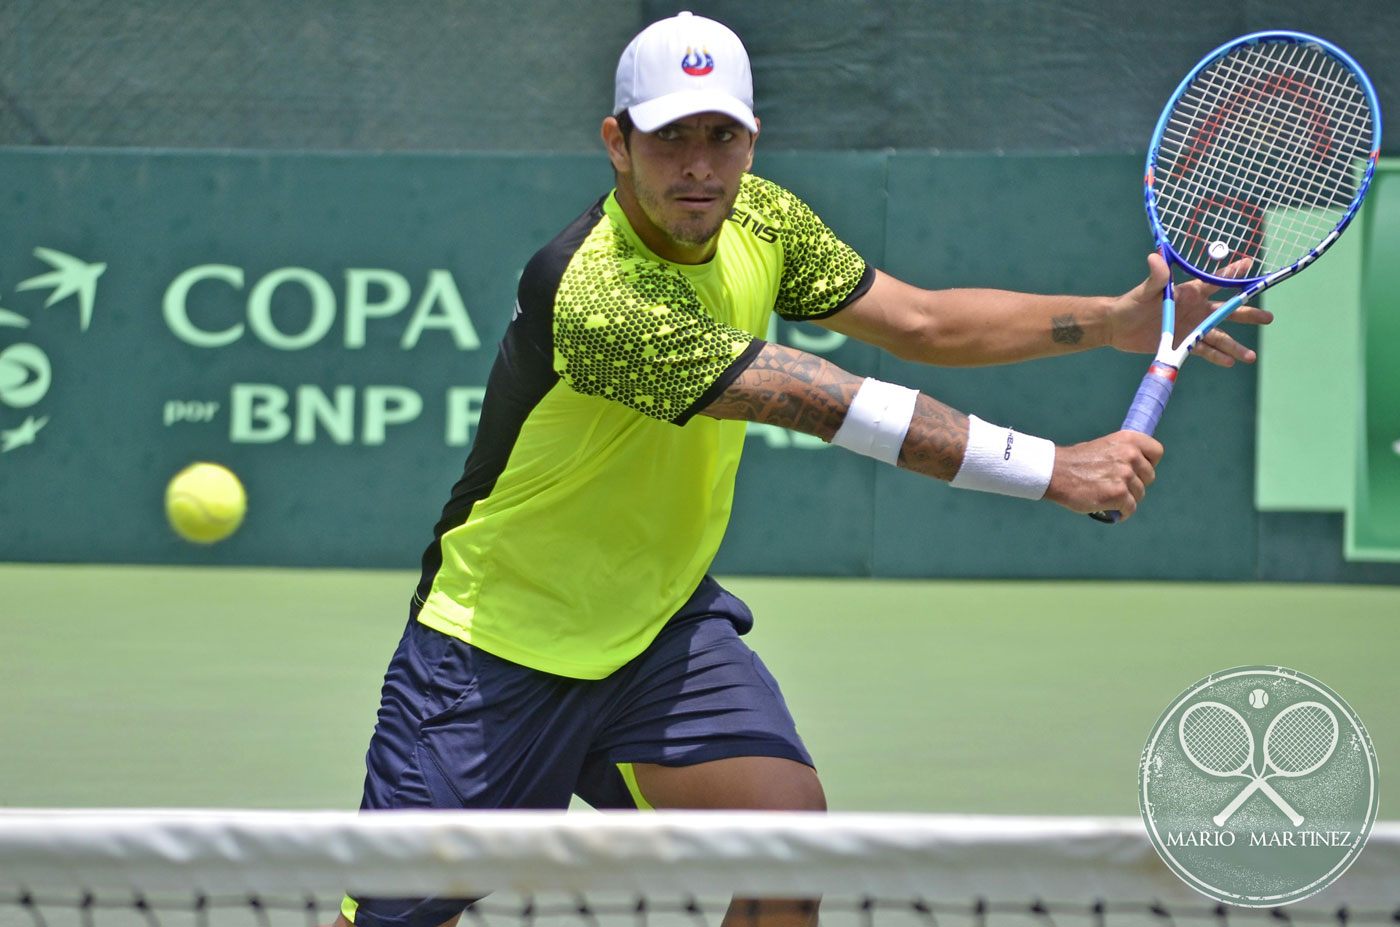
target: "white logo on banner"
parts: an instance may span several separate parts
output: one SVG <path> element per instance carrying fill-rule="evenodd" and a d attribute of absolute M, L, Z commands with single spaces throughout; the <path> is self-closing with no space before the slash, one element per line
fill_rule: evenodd
<path fill-rule="evenodd" d="M 293 266 L 277 268 L 252 279 L 237 265 L 206 263 L 181 271 L 164 287 L 160 312 L 170 334 L 188 346 L 212 351 L 248 341 L 280 352 L 300 352 L 329 340 L 350 351 L 365 349 L 374 331 L 392 338 L 402 352 L 414 350 L 427 337 L 445 338 L 459 351 L 478 351 L 483 344 L 456 281 L 447 269 L 430 269 L 419 281 L 385 268 L 346 268 L 338 283 L 313 269 Z M 228 422 L 227 438 L 232 444 L 317 443 L 384 445 L 392 427 L 416 422 L 426 406 L 423 396 L 410 386 L 390 384 L 282 385 L 264 382 L 229 383 L 227 396 L 170 398 L 164 402 L 160 417 L 165 428 Z M 34 444 L 51 419 L 41 408 L 53 385 L 54 371 L 49 354 L 30 331 L 38 306 L 21 313 L 14 297 L 8 307 L 0 289 L 0 455 Z M 42 246 L 32 252 L 49 269 L 18 282 L 13 292 L 48 291 L 41 308 L 77 308 L 76 334 L 86 334 L 95 316 L 98 283 L 108 266 Z M 485 387 L 449 386 L 445 393 L 444 445 L 469 446 L 480 416 Z M 828 446 L 818 439 L 770 426 L 750 424 L 748 434 L 777 449 L 820 449 Z M 842 346 L 844 335 L 783 326 L 783 340 L 801 349 L 826 354 Z M 779 339 L 776 317 L 766 335 L 771 342 Z"/>
<path fill-rule="evenodd" d="M 349 351 L 365 349 L 374 328 L 390 331 L 402 351 L 414 350 L 426 336 L 446 337 L 458 351 L 478 351 L 483 345 L 455 280 L 447 269 L 429 269 L 418 288 L 405 275 L 385 268 L 346 268 L 341 289 L 317 270 L 293 266 L 276 268 L 251 281 L 240 266 L 208 263 L 179 272 L 166 288 L 161 302 L 166 328 L 180 341 L 199 349 L 221 349 L 249 340 L 280 352 L 307 350 L 330 339 Z M 165 403 L 162 416 L 165 426 L 212 423 L 226 409 L 229 441 L 235 444 L 271 444 L 288 440 L 304 446 L 326 440 L 336 444 L 384 445 L 391 427 L 416 422 L 426 406 L 422 395 L 410 386 L 387 384 L 325 386 L 307 383 L 289 387 L 264 382 L 231 383 L 226 404 L 212 399 L 172 399 Z M 479 418 L 483 387 L 451 387 L 446 391 L 445 445 L 466 446 Z M 295 312 L 278 311 L 282 306 L 296 306 Z"/>
<path fill-rule="evenodd" d="M 28 341 L 9 339 L 0 334 L 0 408 L 23 411 L 23 420 L 11 426 L 11 414 L 0 420 L 0 453 L 7 453 L 35 443 L 41 431 L 49 423 L 49 416 L 32 412 L 50 392 L 53 374 L 48 355 L 41 347 Z M 47 309 L 61 303 L 76 303 L 78 310 L 78 333 L 85 333 L 91 324 L 96 300 L 97 283 L 106 268 L 106 263 L 90 263 L 53 249 L 38 246 L 33 253 L 36 258 L 48 264 L 51 270 L 25 279 L 15 287 L 15 293 L 46 289 L 50 292 L 42 308 Z M 0 306 L 0 329 L 27 330 L 32 322 L 27 316 Z"/>
<path fill-rule="evenodd" d="M 410 280 L 395 271 L 376 268 L 347 268 L 344 289 L 340 299 L 330 281 L 314 270 L 302 267 L 285 267 L 272 270 L 250 286 L 240 315 L 226 311 L 231 301 L 216 294 L 219 288 L 240 292 L 246 287 L 244 269 L 233 265 L 211 264 L 195 266 L 179 274 L 167 287 L 163 300 L 163 313 L 168 329 L 183 342 L 201 348 L 226 347 L 250 334 L 266 346 L 285 351 L 303 350 L 322 342 L 340 321 L 345 349 L 365 348 L 369 325 L 400 316 L 414 299 Z M 459 350 L 477 350 L 482 344 L 453 276 L 445 269 L 430 270 L 412 310 L 402 328 L 399 344 L 403 350 L 413 350 L 427 331 L 443 331 Z M 280 290 L 310 309 L 305 322 L 295 330 L 286 330 L 278 324 L 273 311 L 273 296 Z M 196 289 L 217 307 L 204 313 L 206 323 L 202 326 L 190 319 L 189 304 Z M 226 307 L 222 317 L 208 318 L 219 314 L 218 306 Z"/>

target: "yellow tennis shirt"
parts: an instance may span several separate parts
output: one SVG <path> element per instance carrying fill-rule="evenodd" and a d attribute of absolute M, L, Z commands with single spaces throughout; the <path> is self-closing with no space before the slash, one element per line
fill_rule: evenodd
<path fill-rule="evenodd" d="M 713 259 L 704 265 L 680 265 L 658 258 L 638 239 L 613 194 L 602 199 L 531 259 L 522 276 L 517 306 L 491 373 L 475 443 L 427 550 L 415 603 L 420 622 L 508 660 L 555 675 L 601 679 L 643 651 L 699 584 L 719 547 L 729 518 L 746 423 L 696 416 L 742 372 L 761 349 L 772 311 L 792 320 L 831 316 L 867 289 L 874 272 L 794 195 L 771 182 L 747 174 Z"/>

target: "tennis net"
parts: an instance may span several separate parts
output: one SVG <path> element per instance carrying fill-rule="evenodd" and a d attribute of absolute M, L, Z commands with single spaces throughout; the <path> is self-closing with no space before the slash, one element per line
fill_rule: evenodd
<path fill-rule="evenodd" d="M 821 898 L 821 924 L 836 927 L 1031 927 L 1127 927 L 1279 921 L 1336 924 L 1400 922 L 1400 823 L 1376 824 L 1365 851 L 1338 881 L 1313 897 L 1279 909 L 1247 909 L 1218 905 L 1187 887 L 1157 858 L 1138 819 L 865 814 L 453 812 L 340 813 L 322 812 L 0 810 L 0 927 L 287 927 L 330 923 L 345 892 L 367 897 L 480 897 L 461 924 L 604 927 L 697 927 L 720 923 L 731 898 Z"/>

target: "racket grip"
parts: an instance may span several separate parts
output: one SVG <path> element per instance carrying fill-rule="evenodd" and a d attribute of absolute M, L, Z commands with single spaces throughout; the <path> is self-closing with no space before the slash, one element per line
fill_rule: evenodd
<path fill-rule="evenodd" d="M 1155 360 L 1142 381 L 1122 424 L 1122 429 L 1152 435 L 1159 422 L 1173 390 L 1178 371 L 1176 367 Z"/>
<path fill-rule="evenodd" d="M 1153 435 L 1172 393 L 1178 371 L 1177 367 L 1155 360 L 1142 380 L 1120 429 L 1149 435 Z M 1121 513 L 1117 511 L 1090 512 L 1090 517 L 1103 523 L 1116 524 L 1121 518 Z"/>

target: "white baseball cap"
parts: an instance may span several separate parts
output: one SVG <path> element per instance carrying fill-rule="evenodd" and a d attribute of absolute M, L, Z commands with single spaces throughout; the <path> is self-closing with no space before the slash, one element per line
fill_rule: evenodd
<path fill-rule="evenodd" d="M 685 116 L 706 112 L 719 112 L 731 116 L 755 133 L 758 127 L 752 111 L 753 99 L 751 68 L 746 50 L 736 34 L 718 21 L 680 11 L 676 16 L 655 22 L 634 37 L 620 57 L 616 73 L 614 115 L 628 111 L 636 128 L 648 133 Z"/>

